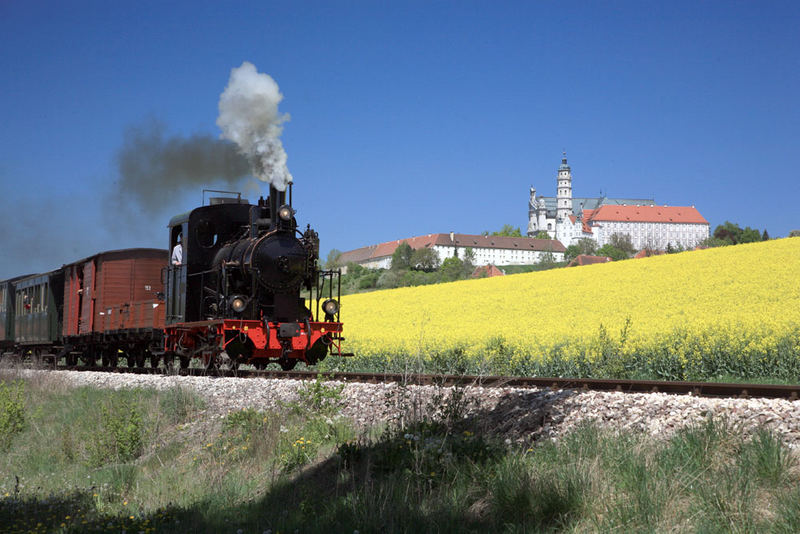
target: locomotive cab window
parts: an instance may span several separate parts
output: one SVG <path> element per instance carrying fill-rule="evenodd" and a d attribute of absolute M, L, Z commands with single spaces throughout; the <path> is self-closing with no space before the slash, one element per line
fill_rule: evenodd
<path fill-rule="evenodd" d="M 207 249 L 212 248 L 217 244 L 219 237 L 212 222 L 204 219 L 198 222 L 195 228 L 195 238 L 200 246 Z"/>

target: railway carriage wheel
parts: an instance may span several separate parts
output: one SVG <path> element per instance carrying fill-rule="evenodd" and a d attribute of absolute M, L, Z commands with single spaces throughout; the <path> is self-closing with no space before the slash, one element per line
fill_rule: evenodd
<path fill-rule="evenodd" d="M 78 361 L 78 355 L 70 352 L 68 353 L 67 353 L 65 357 L 66 365 L 70 367 L 74 367 L 77 365 Z"/>
<path fill-rule="evenodd" d="M 206 363 L 206 369 L 209 370 L 218 370 L 220 367 L 220 360 L 218 356 L 219 355 L 213 354 L 215 355 L 210 356 Z"/>
<path fill-rule="evenodd" d="M 294 358 L 280 358 L 278 361 L 279 364 L 284 371 L 290 371 L 295 368 L 296 364 L 297 364 L 298 360 Z"/>
<path fill-rule="evenodd" d="M 107 349 L 102 351 L 101 362 L 103 367 L 117 368 L 119 357 L 118 353 L 116 349 Z"/>
<path fill-rule="evenodd" d="M 97 362 L 97 357 L 95 353 L 94 348 L 89 348 L 82 354 L 81 358 L 86 366 L 90 367 L 94 367 Z"/>
<path fill-rule="evenodd" d="M 160 356 L 156 354 L 152 353 L 149 354 L 149 359 L 151 368 L 158 368 L 160 360 Z"/>

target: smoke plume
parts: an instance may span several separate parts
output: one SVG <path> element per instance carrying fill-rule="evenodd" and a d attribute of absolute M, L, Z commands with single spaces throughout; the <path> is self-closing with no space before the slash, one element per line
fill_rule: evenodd
<path fill-rule="evenodd" d="M 160 213 L 177 195 L 193 188 L 199 189 L 212 183 L 221 181 L 231 185 L 238 184 L 242 178 L 250 174 L 249 164 L 233 144 L 207 135 L 194 135 L 187 138 L 175 136 L 165 137 L 163 125 L 155 120 L 129 128 L 125 134 L 123 144 L 117 155 L 117 160 L 120 178 L 117 184 L 121 198 L 132 199 L 147 213 Z"/>
<path fill-rule="evenodd" d="M 291 181 L 292 177 L 286 165 L 287 157 L 280 138 L 283 123 L 289 120 L 289 114 L 281 114 L 278 110 L 278 105 L 283 97 L 275 80 L 266 74 L 258 72 L 253 64 L 245 61 L 240 67 L 232 69 L 228 85 L 220 96 L 217 124 L 222 130 L 222 138 L 233 141 L 239 148 L 240 153 L 246 157 L 251 166 L 252 173 L 261 180 L 270 183 L 282 192 Z"/>

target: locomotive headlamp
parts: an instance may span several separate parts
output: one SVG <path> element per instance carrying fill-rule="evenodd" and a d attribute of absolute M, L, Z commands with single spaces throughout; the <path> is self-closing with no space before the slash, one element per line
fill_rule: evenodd
<path fill-rule="evenodd" d="M 242 296 L 233 296 L 230 301 L 230 305 L 234 312 L 239 313 L 245 310 L 247 303 L 247 299 Z"/>
<path fill-rule="evenodd" d="M 339 312 L 339 303 L 334 299 L 329 299 L 323 302 L 322 308 L 326 316 L 332 316 Z"/>
<path fill-rule="evenodd" d="M 279 218 L 284 221 L 290 222 L 293 215 L 293 211 L 291 207 L 287 205 L 284 205 L 279 208 L 278 213 Z"/>

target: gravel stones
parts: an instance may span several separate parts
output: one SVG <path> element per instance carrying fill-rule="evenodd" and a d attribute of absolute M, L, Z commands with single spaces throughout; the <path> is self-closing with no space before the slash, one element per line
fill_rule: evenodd
<path fill-rule="evenodd" d="M 450 414 L 469 419 L 483 431 L 522 443 L 544 438 L 557 438 L 583 422 L 595 421 L 604 427 L 616 430 L 630 430 L 666 438 L 685 426 L 702 423 L 709 418 L 724 420 L 747 433 L 761 427 L 770 428 L 792 448 L 800 447 L 800 402 L 774 399 L 723 399 L 653 393 L 590 392 L 567 390 L 468 387 L 455 389 L 446 387 L 388 384 L 343 383 L 342 400 L 339 415 L 352 420 L 359 428 L 419 418 L 425 415 Z M 193 390 L 206 400 L 207 406 L 204 416 L 212 418 L 246 408 L 261 410 L 280 410 L 299 399 L 298 390 L 304 382 L 299 380 L 141 375 L 94 372 L 59 371 L 54 379 L 69 387 L 121 388 L 151 388 L 162 390 L 177 387 Z M 31 377 L 48 371 L 20 370 L 21 377 Z"/>

